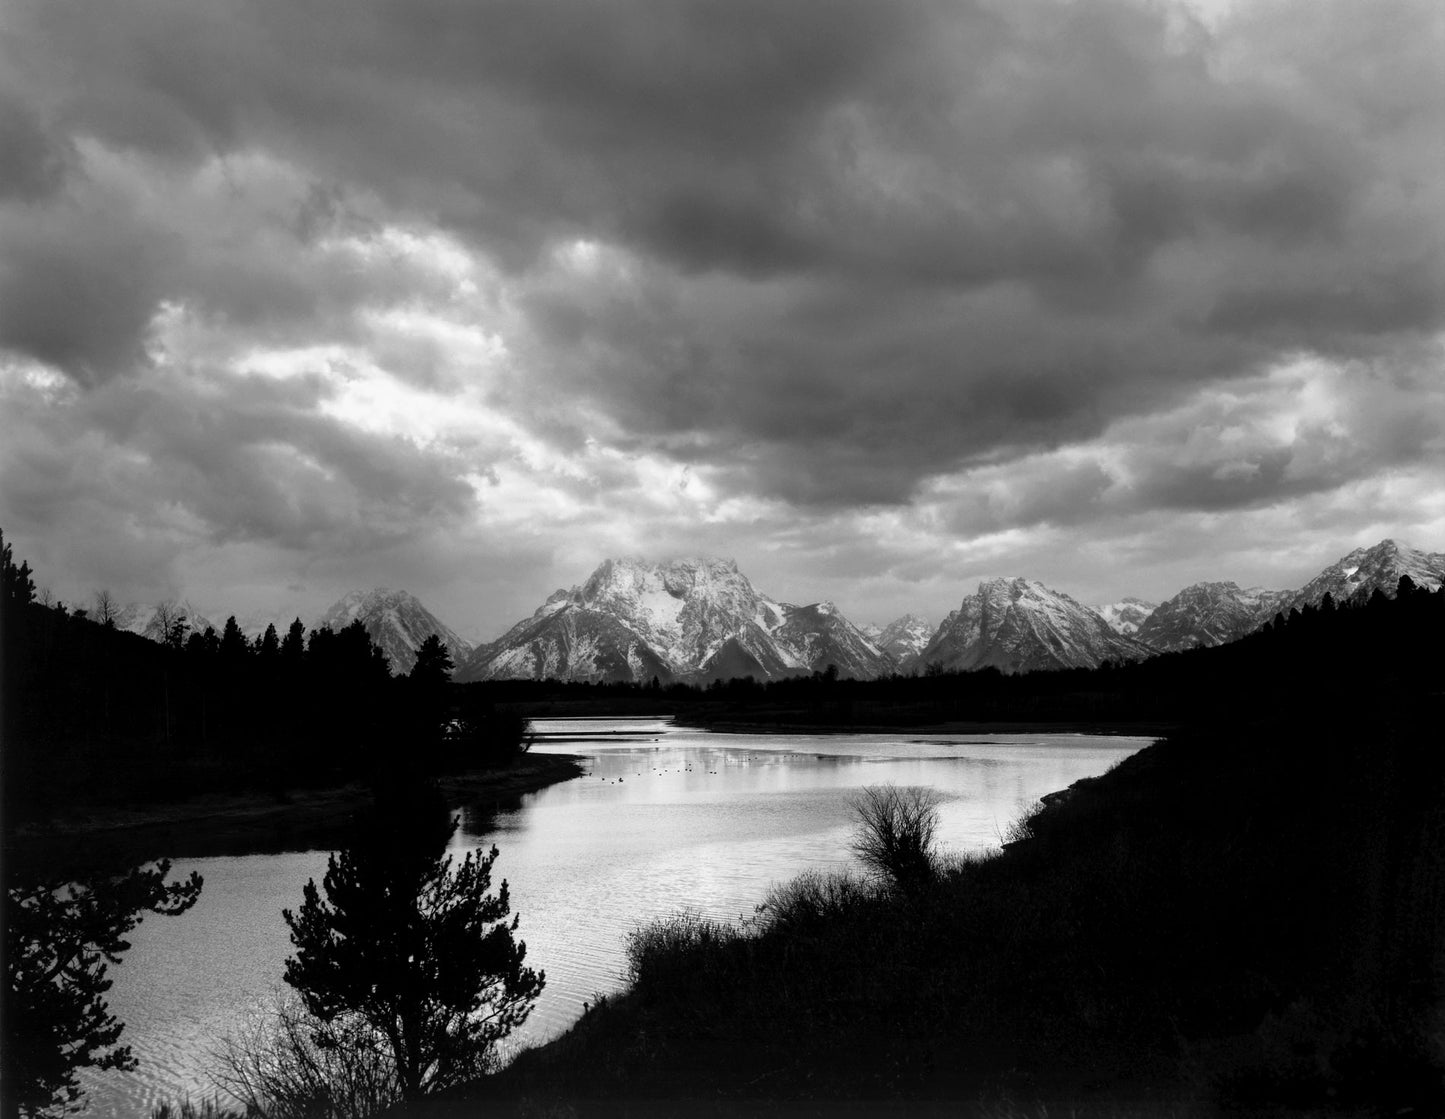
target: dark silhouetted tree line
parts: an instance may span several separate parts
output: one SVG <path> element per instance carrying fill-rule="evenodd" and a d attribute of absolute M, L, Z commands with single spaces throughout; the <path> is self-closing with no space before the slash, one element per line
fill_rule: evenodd
<path fill-rule="evenodd" d="M 180 617 L 168 618 L 162 643 L 121 631 L 83 611 L 37 602 L 32 572 L 4 546 L 2 607 L 5 818 L 13 824 L 79 800 L 152 801 L 211 791 L 263 789 L 282 794 L 286 789 L 344 781 L 384 779 L 400 768 L 413 775 L 505 763 L 526 746 L 525 721 L 449 684 L 450 662 L 436 640 L 410 676 L 392 677 L 386 658 L 359 621 L 337 631 L 326 628 L 308 632 L 297 619 L 282 636 L 273 627 L 252 642 L 231 617 L 220 632 L 187 633 Z"/>

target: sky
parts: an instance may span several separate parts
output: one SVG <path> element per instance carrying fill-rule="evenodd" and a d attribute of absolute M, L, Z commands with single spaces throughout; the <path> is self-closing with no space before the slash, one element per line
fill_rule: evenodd
<path fill-rule="evenodd" d="M 1292 588 L 1352 548 L 1390 537 L 1434 552 L 1445 547 L 1445 5 L 1427 0 L 372 0 L 4 0 L 0 34 L 0 529 L 55 596 L 82 605 L 101 587 L 123 602 L 187 598 L 209 616 L 313 616 L 347 591 L 380 585 L 412 591 L 463 636 L 491 638 L 610 556 L 731 555 L 760 591 L 787 602 L 833 599 L 853 621 L 884 623 L 909 610 L 938 620 L 984 577 L 1025 574 L 1088 602 L 1167 597 L 1200 578 Z"/>

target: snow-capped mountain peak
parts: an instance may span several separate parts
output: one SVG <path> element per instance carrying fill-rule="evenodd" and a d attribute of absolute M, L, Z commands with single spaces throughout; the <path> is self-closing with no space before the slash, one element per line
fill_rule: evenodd
<path fill-rule="evenodd" d="M 1027 578 L 993 578 L 980 583 L 975 593 L 964 599 L 959 609 L 950 613 L 918 659 L 925 664 L 938 664 L 945 669 L 966 670 L 992 666 L 1006 672 L 1075 667 L 1095 667 L 1107 660 L 1140 659 L 1151 652 L 1145 645 L 1115 632 L 1099 614 L 1066 595 Z"/>
<path fill-rule="evenodd" d="M 204 633 L 207 629 L 214 628 L 219 632 L 221 627 L 215 625 L 196 610 L 189 601 L 169 601 L 151 605 L 132 603 L 121 608 L 115 618 L 116 629 L 137 634 L 158 642 L 164 641 L 167 614 L 173 620 L 182 620 L 186 625 L 186 633 Z"/>
<path fill-rule="evenodd" d="M 337 631 L 360 620 L 373 640 L 386 654 L 394 674 L 407 674 L 414 665 L 417 650 L 432 633 L 441 637 L 456 664 L 460 664 L 471 652 L 471 646 L 427 609 L 416 597 L 405 591 L 377 588 L 372 590 L 350 592 L 335 603 L 308 628 L 316 629 L 327 627 Z"/>
<path fill-rule="evenodd" d="M 1277 606 L 1278 611 L 1288 614 L 1290 610 L 1319 605 L 1327 593 L 1338 604 L 1365 600 L 1377 590 L 1389 597 L 1395 595 L 1401 576 L 1408 576 L 1419 587 L 1435 591 L 1445 582 L 1445 553 L 1429 553 L 1403 545 L 1392 539 L 1385 539 L 1372 546 L 1356 549 L 1325 569 L 1301 589 L 1285 597 Z"/>
<path fill-rule="evenodd" d="M 1157 608 L 1157 604 L 1137 597 L 1127 596 L 1116 602 L 1093 607 L 1115 632 L 1127 636 L 1133 636 L 1137 634 L 1140 627 L 1153 611 Z"/>
<path fill-rule="evenodd" d="M 1211 646 L 1235 640 L 1250 632 L 1271 616 L 1284 593 L 1257 588 L 1242 589 L 1231 580 L 1192 584 L 1158 606 L 1141 625 L 1136 636 L 1151 647 L 1163 651 L 1173 651 L 1202 646 Z"/>
<path fill-rule="evenodd" d="M 757 591 L 731 558 L 695 557 L 658 562 L 627 556 L 603 561 L 579 587 L 554 595 L 537 612 L 488 645 L 479 648 L 461 675 L 463 679 L 549 675 L 573 679 L 711 678 L 716 675 L 774 676 L 810 672 L 834 662 L 845 675 L 875 675 L 892 667 L 892 661 L 827 602 L 799 608 L 775 601 Z"/>

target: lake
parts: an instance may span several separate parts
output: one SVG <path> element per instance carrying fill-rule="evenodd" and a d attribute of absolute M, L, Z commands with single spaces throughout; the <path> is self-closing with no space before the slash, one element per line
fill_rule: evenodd
<path fill-rule="evenodd" d="M 997 848 L 1010 823 L 1043 795 L 1104 771 L 1150 742 L 1149 738 L 1046 734 L 1002 735 L 733 735 L 679 727 L 662 718 L 536 720 L 537 750 L 585 755 L 588 775 L 524 796 L 516 806 L 496 813 L 460 805 L 456 852 L 494 842 L 500 849 L 493 879 L 507 878 L 531 966 L 546 970 L 547 986 L 517 1044 L 535 1043 L 566 1029 L 598 993 L 617 990 L 625 969 L 625 935 L 641 923 L 686 909 L 728 921 L 751 915 L 770 887 L 808 869 L 852 866 L 850 797 L 863 785 L 930 785 L 941 793 L 939 841 L 943 849 L 966 852 Z M 112 971 L 110 1002 L 141 1065 L 134 1073 L 88 1074 L 85 1081 L 94 1117 L 148 1116 L 155 1103 L 212 1097 L 210 1071 L 215 1044 L 282 987 L 283 962 L 291 948 L 280 910 L 299 907 L 306 879 L 324 874 L 326 851 L 176 860 L 172 877 L 200 870 L 206 885 L 195 908 L 178 919 L 151 917 L 135 932 L 132 949 Z"/>

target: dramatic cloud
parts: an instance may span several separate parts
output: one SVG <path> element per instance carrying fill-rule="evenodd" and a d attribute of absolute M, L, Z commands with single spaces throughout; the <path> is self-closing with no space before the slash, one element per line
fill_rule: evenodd
<path fill-rule="evenodd" d="M 977 575 L 1026 571 L 1081 596 L 1168 592 L 1185 573 L 1285 582 L 1380 534 L 1442 547 L 1442 325 L 1445 321 L 1445 10 L 1431 0 L 1243 0 L 1229 5 L 1145 0 L 798 0 L 527 0 L 292 4 L 239 0 L 14 0 L 0 33 L 0 524 L 77 593 L 105 581 L 127 595 L 187 591 L 211 608 L 263 608 L 269 593 L 328 596 L 355 582 L 414 582 L 466 627 L 493 631 L 615 550 L 730 553 L 775 594 L 834 598 L 863 617 L 948 606 Z"/>

